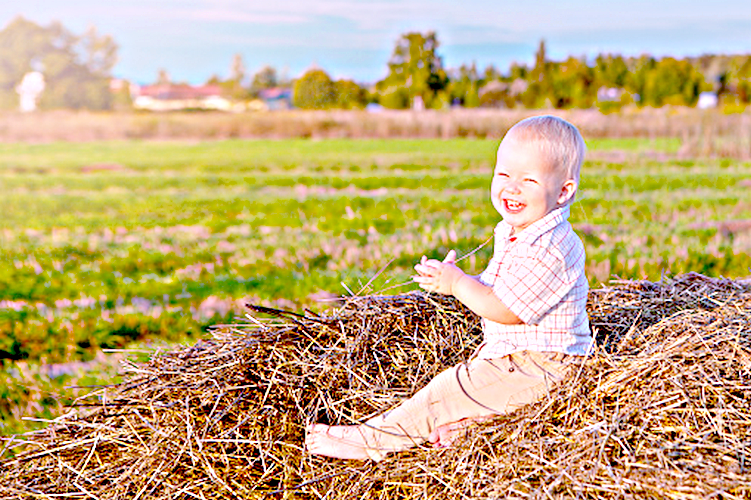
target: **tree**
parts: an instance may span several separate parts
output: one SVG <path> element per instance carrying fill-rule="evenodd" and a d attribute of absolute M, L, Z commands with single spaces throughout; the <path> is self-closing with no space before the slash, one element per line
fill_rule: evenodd
<path fill-rule="evenodd" d="M 594 85 L 594 70 L 587 65 L 585 60 L 571 57 L 562 62 L 552 64 L 548 72 L 548 82 L 549 96 L 553 105 L 557 108 L 564 108 L 577 107 L 584 108 L 593 106 L 596 95 L 596 89 Z"/>
<path fill-rule="evenodd" d="M 489 82 L 502 79 L 502 74 L 490 63 L 485 69 L 483 73 L 483 84 L 489 83 Z"/>
<path fill-rule="evenodd" d="M 729 86 L 734 87 L 739 101 L 744 104 L 751 103 L 751 56 L 738 56 L 733 62 L 733 66 L 731 70 L 731 75 L 729 79 Z"/>
<path fill-rule="evenodd" d="M 623 88 L 627 82 L 629 71 L 624 59 L 621 55 L 615 56 L 608 54 L 607 55 L 599 54 L 595 61 L 595 77 L 597 87 L 603 86 L 613 88 Z"/>
<path fill-rule="evenodd" d="M 462 65 L 459 69 L 458 73 L 451 81 L 448 87 L 452 103 L 458 103 L 465 107 L 472 108 L 480 106 L 479 89 L 479 79 L 474 62 L 471 66 Z"/>
<path fill-rule="evenodd" d="M 544 39 L 541 39 L 538 46 L 538 49 L 535 55 L 535 65 L 532 71 L 533 79 L 537 80 L 542 81 L 546 75 L 549 67 L 547 56 L 546 44 Z"/>
<path fill-rule="evenodd" d="M 273 88 L 279 85 L 279 78 L 277 72 L 273 67 L 266 65 L 259 70 L 253 77 L 250 87 L 250 91 L 252 95 L 257 96 L 260 91 L 263 90 Z"/>
<path fill-rule="evenodd" d="M 633 59 L 628 60 L 629 72 L 626 84 L 626 89 L 636 96 L 639 106 L 643 105 L 645 101 L 644 94 L 646 88 L 648 75 L 653 71 L 657 63 L 655 59 L 647 54 Z"/>
<path fill-rule="evenodd" d="M 429 32 L 425 35 L 415 32 L 410 32 L 402 35 L 397 42 L 389 63 L 389 75 L 383 80 L 376 84 L 377 92 L 385 98 L 379 101 L 387 107 L 405 107 L 414 104 L 415 98 L 420 97 L 427 107 L 441 107 L 448 100 L 448 96 L 444 91 L 448 83 L 448 79 L 442 65 L 441 59 L 436 52 L 439 45 L 435 32 Z"/>
<path fill-rule="evenodd" d="M 83 66 L 94 75 L 106 78 L 110 77 L 112 69 L 117 61 L 117 46 L 111 36 L 107 35 L 100 35 L 95 27 L 91 26 L 84 35 L 77 40 L 77 53 L 84 62 Z"/>
<path fill-rule="evenodd" d="M 367 96 L 365 90 L 352 80 L 339 80 L 334 83 L 334 88 L 336 96 L 336 107 L 343 109 L 359 109 L 364 108 L 367 102 Z"/>
<path fill-rule="evenodd" d="M 17 101 L 13 95 L 14 89 L 26 73 L 35 69 L 43 73 L 47 85 L 40 99 L 40 108 L 109 109 L 113 103 L 109 87 L 111 70 L 117 60 L 117 46 L 111 37 L 99 34 L 94 27 L 81 36 L 76 36 L 55 21 L 45 28 L 18 16 L 0 32 L 0 103 L 14 105 Z"/>
<path fill-rule="evenodd" d="M 230 72 L 230 80 L 236 82 L 240 85 L 242 85 L 245 79 L 245 73 L 246 71 L 244 62 L 241 54 L 237 53 L 233 57 Z"/>
<path fill-rule="evenodd" d="M 234 55 L 230 68 L 230 74 L 229 79 L 222 81 L 220 78 L 216 77 L 214 83 L 218 85 L 222 88 L 222 92 L 224 96 L 237 100 L 247 99 L 249 92 L 244 86 L 245 76 L 245 65 L 241 54 L 238 53 Z"/>
<path fill-rule="evenodd" d="M 293 105 L 302 109 L 327 109 L 333 107 L 336 102 L 337 98 L 335 85 L 326 72 L 317 68 L 309 70 L 300 78 L 295 82 L 293 92 Z"/>
<path fill-rule="evenodd" d="M 703 76 L 691 62 L 685 59 L 679 60 L 671 57 L 667 57 L 653 63 L 645 74 L 641 94 L 641 104 L 659 107 L 667 104 L 692 106 L 696 104 L 700 92 L 705 84 Z"/>
<path fill-rule="evenodd" d="M 535 65 L 529 73 L 529 85 L 527 89 L 521 97 L 523 102 L 526 107 L 538 107 L 553 104 L 553 91 L 550 76 L 553 64 L 547 58 L 547 52 L 545 39 L 539 41 L 538 49 L 535 55 Z"/>

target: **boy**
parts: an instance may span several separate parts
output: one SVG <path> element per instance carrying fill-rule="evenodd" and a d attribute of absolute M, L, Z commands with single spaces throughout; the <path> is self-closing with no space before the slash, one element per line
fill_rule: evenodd
<path fill-rule="evenodd" d="M 499 146 L 491 191 L 492 204 L 504 219 L 495 227 L 495 253 L 484 272 L 477 277 L 467 275 L 455 265 L 456 254 L 452 249 L 443 261 L 423 259 L 414 267 L 419 274 L 413 278 L 424 290 L 453 296 L 482 318 L 484 341 L 473 357 L 467 362 L 445 370 L 409 399 L 387 412 L 360 425 L 344 426 L 311 425 L 307 426 L 306 447 L 310 453 L 338 458 L 382 460 L 386 453 L 403 450 L 427 441 L 438 447 L 447 446 L 458 431 L 470 423 L 506 413 L 542 398 L 553 383 L 562 379 L 575 360 L 588 353 L 592 340 L 585 308 L 588 286 L 584 271 L 584 248 L 568 222 L 569 206 L 575 196 L 585 149 L 584 141 L 576 128 L 564 120 L 549 115 L 525 119 L 511 128 Z"/>

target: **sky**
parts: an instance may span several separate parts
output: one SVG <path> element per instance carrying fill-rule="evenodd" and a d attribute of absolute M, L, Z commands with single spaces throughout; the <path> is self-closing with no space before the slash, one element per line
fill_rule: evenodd
<path fill-rule="evenodd" d="M 387 75 L 387 61 L 401 33 L 435 31 L 440 44 L 438 51 L 447 69 L 474 62 L 481 71 L 490 63 L 504 73 L 512 62 L 531 63 L 541 38 L 545 40 L 549 58 L 562 59 L 570 55 L 590 57 L 605 52 L 625 55 L 694 56 L 709 53 L 751 53 L 751 0 L 725 0 L 718 2 L 687 0 L 278 0 L 27 0 L 0 2 L 0 29 L 18 15 L 45 26 L 56 20 L 78 35 L 94 25 L 100 33 L 111 35 L 120 48 L 113 75 L 143 84 L 155 82 L 160 69 L 166 69 L 173 80 L 199 84 L 215 75 L 228 78 L 234 54 L 242 54 L 248 75 L 269 64 L 286 77 L 295 78 L 314 65 L 325 70 L 333 79 L 346 78 L 362 83 L 372 83 Z"/>

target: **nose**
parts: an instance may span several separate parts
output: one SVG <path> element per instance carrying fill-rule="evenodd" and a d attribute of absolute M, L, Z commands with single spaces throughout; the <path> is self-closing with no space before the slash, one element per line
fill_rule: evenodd
<path fill-rule="evenodd" d="M 504 190 L 510 192 L 517 194 L 520 193 L 520 185 L 517 181 L 513 181 L 511 180 L 506 183 Z"/>

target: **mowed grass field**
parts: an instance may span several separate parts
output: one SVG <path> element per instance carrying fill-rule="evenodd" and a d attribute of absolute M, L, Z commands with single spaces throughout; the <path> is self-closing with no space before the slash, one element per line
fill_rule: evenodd
<path fill-rule="evenodd" d="M 195 342 L 213 324 L 230 322 L 243 315 L 244 302 L 295 310 L 332 308 L 320 298 L 357 293 L 402 293 L 417 288 L 408 280 L 420 255 L 442 257 L 451 248 L 463 256 L 487 241 L 499 219 L 487 196 L 498 140 L 335 140 L 284 139 L 199 142 L 110 142 L 0 145 L 0 434 L 10 434 L 42 424 L 21 417 L 52 418 L 81 386 L 118 381 L 118 361 L 179 342 Z M 684 158 L 678 139 L 604 139 L 588 141 L 589 151 L 571 221 L 584 240 L 588 256 L 587 272 L 593 288 L 616 278 L 654 279 L 690 271 L 733 278 L 751 275 L 751 164 L 724 158 Z M 490 243 L 459 263 L 467 272 L 479 273 L 493 251 Z"/>

